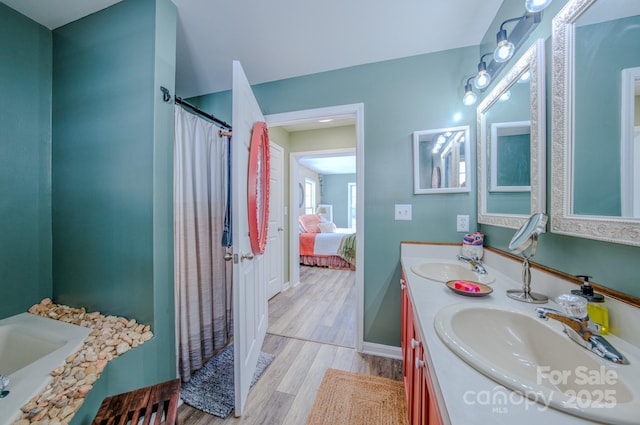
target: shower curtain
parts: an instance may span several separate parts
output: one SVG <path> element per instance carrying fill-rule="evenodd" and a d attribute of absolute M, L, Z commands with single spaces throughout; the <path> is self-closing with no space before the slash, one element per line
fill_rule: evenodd
<path fill-rule="evenodd" d="M 174 195 L 174 233 L 175 255 L 176 315 L 178 319 L 177 335 L 179 372 L 183 382 L 187 382 L 195 371 L 199 369 L 216 351 L 226 345 L 232 334 L 232 282 L 231 277 L 232 265 L 224 260 L 225 249 L 222 244 L 226 206 L 228 155 L 226 138 L 219 135 L 217 126 L 188 112 L 176 104 L 175 110 Z"/>

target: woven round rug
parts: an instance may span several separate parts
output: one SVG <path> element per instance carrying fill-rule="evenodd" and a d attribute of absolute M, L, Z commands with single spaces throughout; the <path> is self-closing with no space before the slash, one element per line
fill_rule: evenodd
<path fill-rule="evenodd" d="M 307 425 L 407 425 L 408 420 L 403 382 L 386 378 L 332 369 L 328 369 L 319 388 L 315 401 L 307 421 Z"/>

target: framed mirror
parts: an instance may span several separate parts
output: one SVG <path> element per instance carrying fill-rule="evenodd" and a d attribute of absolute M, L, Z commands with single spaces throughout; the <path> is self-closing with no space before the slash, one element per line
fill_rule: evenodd
<path fill-rule="evenodd" d="M 469 141 L 470 133 L 469 126 L 454 127 L 419 131 L 413 132 L 414 180 L 414 194 L 451 193 L 470 192 L 469 171 Z"/>
<path fill-rule="evenodd" d="M 638 136 L 640 121 L 640 76 L 637 71 L 640 66 L 640 2 L 620 0 L 570 0 L 553 20 L 552 39 L 552 95 L 554 99 L 552 113 L 552 165 L 551 232 L 574 236 L 640 246 L 640 174 L 640 146 Z"/>
<path fill-rule="evenodd" d="M 530 144 L 531 126 L 530 119 L 526 121 L 504 122 L 492 122 L 490 132 L 490 157 L 489 161 L 490 177 L 490 192 L 530 192 Z M 529 96 L 528 90 L 527 81 L 518 80 L 523 82 L 522 88 L 523 92 L 516 94 L 527 100 Z"/>
<path fill-rule="evenodd" d="M 478 222 L 503 227 L 518 229 L 529 219 L 532 214 L 546 212 L 546 118 L 544 48 L 544 41 L 541 39 L 536 41 L 512 67 L 504 77 L 483 100 L 477 108 L 478 150 Z"/>
<path fill-rule="evenodd" d="M 248 196 L 247 203 L 247 212 L 250 242 L 253 254 L 260 255 L 264 253 L 266 247 L 269 215 L 270 171 L 270 155 L 268 129 L 264 121 L 254 123 L 250 143 L 247 184 L 247 192 Z"/>

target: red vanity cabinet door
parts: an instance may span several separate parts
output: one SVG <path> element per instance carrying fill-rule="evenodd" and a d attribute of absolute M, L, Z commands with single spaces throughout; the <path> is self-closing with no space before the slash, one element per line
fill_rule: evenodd
<path fill-rule="evenodd" d="M 403 374 L 407 404 L 408 419 L 410 425 L 442 425 L 442 420 L 434 391 L 433 384 L 425 357 L 424 346 L 414 320 L 413 309 L 409 295 L 404 272 L 401 279 L 401 344 L 403 363 Z"/>

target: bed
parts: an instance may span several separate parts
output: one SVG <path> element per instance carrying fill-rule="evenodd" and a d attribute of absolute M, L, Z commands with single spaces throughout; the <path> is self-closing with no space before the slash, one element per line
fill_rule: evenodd
<path fill-rule="evenodd" d="M 323 221 L 321 217 L 315 214 L 307 214 L 299 217 L 300 240 L 300 265 L 317 266 L 334 268 L 355 270 L 355 233 L 354 229 L 344 229 L 336 228 L 335 223 Z"/>

